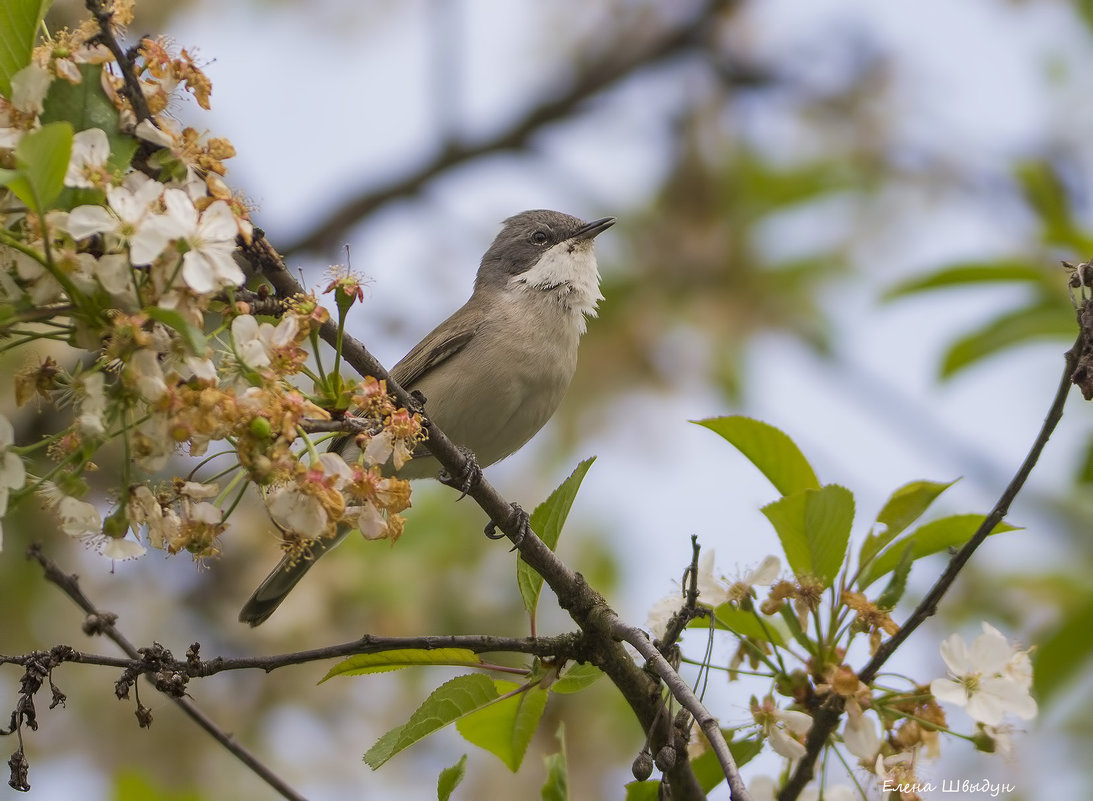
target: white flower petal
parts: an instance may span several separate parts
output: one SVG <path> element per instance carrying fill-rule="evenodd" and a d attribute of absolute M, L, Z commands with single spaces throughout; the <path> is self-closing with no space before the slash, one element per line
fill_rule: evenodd
<path fill-rule="evenodd" d="M 97 205 L 84 205 L 74 208 L 67 218 L 67 231 L 74 239 L 79 240 L 97 234 L 108 232 L 116 232 L 119 228 L 118 219 L 105 208 Z"/>

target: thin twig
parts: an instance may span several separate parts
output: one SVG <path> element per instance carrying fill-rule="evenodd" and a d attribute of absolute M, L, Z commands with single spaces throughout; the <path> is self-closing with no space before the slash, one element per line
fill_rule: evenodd
<path fill-rule="evenodd" d="M 125 87 L 124 92 L 139 123 L 152 117 L 131 60 L 126 54 L 115 36 L 113 21 L 113 10 L 110 3 L 105 0 L 86 0 L 86 7 L 95 18 L 100 30 L 98 38 L 111 51 L 122 74 Z"/>
<path fill-rule="evenodd" d="M 94 631 L 105 635 L 133 660 L 141 660 L 141 655 L 136 646 L 117 629 L 114 622 L 116 616 L 98 610 L 82 591 L 75 576 L 64 573 L 57 565 L 42 552 L 40 546 L 33 544 L 28 550 L 27 556 L 37 561 L 42 568 L 46 579 L 57 586 L 67 595 L 95 622 Z M 294 801 L 306 801 L 305 797 L 289 785 L 253 754 L 217 725 L 188 698 L 163 694 L 169 698 L 189 717 L 252 771 L 285 798 Z"/>
<path fill-rule="evenodd" d="M 1007 514 L 1010 506 L 1022 488 L 1061 418 L 1076 368 L 1085 348 L 1084 334 L 1080 334 L 1074 346 L 1066 352 L 1064 370 L 1052 402 L 1037 437 L 1017 472 L 975 533 L 952 558 L 944 571 L 897 633 L 879 647 L 870 660 L 858 673 L 860 681 L 868 684 L 872 682 L 881 668 L 901 644 L 936 611 L 939 603 L 971 556 Z M 806 740 L 806 753 L 797 764 L 793 774 L 778 796 L 778 801 L 795 801 L 804 787 L 812 778 L 817 759 L 840 720 L 844 705 L 840 697 L 831 693 L 813 716 L 813 723 Z"/>

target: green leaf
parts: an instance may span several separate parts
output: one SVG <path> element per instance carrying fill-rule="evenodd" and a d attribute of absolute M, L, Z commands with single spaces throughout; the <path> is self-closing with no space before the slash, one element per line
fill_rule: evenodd
<path fill-rule="evenodd" d="M 461 718 L 456 725 L 458 732 L 468 741 L 494 754 L 514 773 L 518 770 L 546 705 L 548 693 L 537 686 L 532 687 L 479 709 Z M 497 696 L 512 693 L 521 686 L 508 681 L 494 680 Z"/>
<path fill-rule="evenodd" d="M 448 801 L 453 791 L 461 782 L 464 777 L 467 755 L 464 753 L 456 764 L 442 770 L 439 776 L 437 789 L 438 801 Z"/>
<path fill-rule="evenodd" d="M 1024 260 L 1000 260 L 996 262 L 974 262 L 954 264 L 932 273 L 922 276 L 915 276 L 890 288 L 883 293 L 882 298 L 887 301 L 931 290 L 976 285 L 984 283 L 1019 282 L 1043 284 L 1047 276 L 1046 272 Z M 1054 281 L 1058 276 L 1051 276 Z"/>
<path fill-rule="evenodd" d="M 547 755 L 544 759 L 547 773 L 547 777 L 541 789 L 541 801 L 568 801 L 568 772 L 565 748 L 564 724 L 560 723 L 556 734 L 559 741 L 559 752 Z"/>
<path fill-rule="evenodd" d="M 645 781 L 634 781 L 630 782 L 625 785 L 626 792 L 625 801 L 659 801 L 660 797 L 660 784 L 662 783 L 658 780 L 647 780 Z"/>
<path fill-rule="evenodd" d="M 53 0 L 5 0 L 0 6 L 0 96 L 10 99 L 12 95 L 11 78 L 21 69 L 28 65 L 37 35 L 39 26 Z"/>
<path fill-rule="evenodd" d="M 320 683 L 337 676 L 347 676 L 364 675 L 391 671 L 409 667 L 433 665 L 472 667 L 481 667 L 481 660 L 473 651 L 457 648 L 440 648 L 436 649 L 400 649 L 371 654 L 361 654 L 350 657 L 332 667 Z"/>
<path fill-rule="evenodd" d="M 107 165 L 119 173 L 127 168 L 138 146 L 138 140 L 119 131 L 119 114 L 113 103 L 102 90 L 102 65 L 82 64 L 78 66 L 83 80 L 77 85 L 64 80 L 54 80 L 43 103 L 42 122 L 67 121 L 72 124 L 75 130 L 101 129 L 106 135 L 111 150 Z"/>
<path fill-rule="evenodd" d="M 182 338 L 190 352 L 199 357 L 204 357 L 207 350 L 207 341 L 202 330 L 191 323 L 180 313 L 173 309 L 166 309 L 155 306 L 151 306 L 144 309 L 145 314 L 150 318 L 167 326 L 177 332 Z"/>
<path fill-rule="evenodd" d="M 438 687 L 412 715 L 407 723 L 393 729 L 382 736 L 362 758 L 374 771 L 399 752 L 439 729 L 495 701 L 499 695 L 492 680 L 482 674 L 472 674 L 457 677 Z"/>
<path fill-rule="evenodd" d="M 862 572 L 858 581 L 860 589 L 864 589 L 880 577 L 894 571 L 902 560 L 905 547 L 910 544 L 912 561 L 947 549 L 960 547 L 972 537 L 984 520 L 986 516 L 974 514 L 964 514 L 945 517 L 923 525 L 896 541 L 872 561 Z M 992 535 L 1008 531 L 1021 530 L 1017 527 L 1003 522 L 993 528 Z"/>
<path fill-rule="evenodd" d="M 715 608 L 713 613 L 716 627 L 730 631 L 740 637 L 753 639 L 781 646 L 785 644 L 785 633 L 777 619 L 769 616 L 762 616 L 762 621 L 757 617 L 757 612 L 751 612 L 738 608 L 729 601 Z M 688 626 L 696 628 L 708 627 L 708 620 L 697 619 Z"/>
<path fill-rule="evenodd" d="M 564 694 L 570 694 L 582 691 L 600 679 L 604 674 L 598 667 L 590 663 L 574 664 L 568 669 L 555 681 L 548 688 L 553 692 Z"/>
<path fill-rule="evenodd" d="M 823 581 L 825 587 L 832 584 L 845 558 L 854 514 L 854 500 L 850 491 L 838 485 L 827 485 L 818 489 L 807 489 L 784 497 L 762 508 L 763 512 L 777 532 L 790 567 L 798 576 L 811 575 Z"/>
<path fill-rule="evenodd" d="M 869 533 L 859 552 L 859 565 L 863 566 L 912 523 L 919 518 L 940 494 L 955 483 L 955 480 L 947 483 L 935 482 L 922 480 L 908 483 L 894 491 L 877 516 L 877 523 L 884 525 L 886 530 L 878 534 Z"/>
<path fill-rule="evenodd" d="M 790 437 L 780 430 L 766 423 L 743 416 L 728 416 L 692 421 L 717 433 L 735 447 L 767 477 L 781 494 L 788 495 L 807 489 L 817 489 L 820 485 L 815 473 L 803 454 Z"/>
<path fill-rule="evenodd" d="M 952 344 L 944 355 L 940 371 L 940 378 L 948 378 L 966 367 L 1013 346 L 1041 339 L 1072 340 L 1078 330 L 1073 310 L 1064 304 L 1050 304 L 1038 302 L 1033 305 L 1003 314 L 976 330 L 961 337 Z"/>
<path fill-rule="evenodd" d="M 1093 596 L 1087 596 L 1083 604 L 1069 610 L 1053 633 L 1039 639 L 1037 648 L 1033 652 L 1035 693 L 1044 704 L 1051 702 L 1079 675 L 1089 675 L 1086 667 L 1093 658 L 1093 639 L 1089 636 L 1093 628 Z"/>
<path fill-rule="evenodd" d="M 595 456 L 580 462 L 571 474 L 548 498 L 535 509 L 530 518 L 531 527 L 551 550 L 555 550 L 562 529 L 584 477 L 595 460 Z M 534 620 L 543 582 L 543 578 L 522 560 L 517 560 L 517 581 L 525 608 Z"/>
<path fill-rule="evenodd" d="M 907 579 L 914 561 L 912 543 L 908 543 L 900 555 L 900 559 L 893 571 L 888 584 L 876 601 L 877 608 L 888 611 L 893 610 L 905 591 Z"/>
<path fill-rule="evenodd" d="M 704 793 L 708 793 L 720 784 L 725 778 L 724 774 L 716 755 L 711 749 L 708 749 L 691 761 L 691 767 Z M 734 731 L 722 729 L 722 733 L 728 743 L 730 751 L 738 768 L 742 767 L 761 752 L 763 746 L 762 742 L 752 739 L 732 740 Z"/>
<path fill-rule="evenodd" d="M 64 188 L 64 178 L 72 148 L 73 132 L 72 126 L 65 122 L 55 122 L 31 132 L 22 137 L 15 148 L 16 172 L 7 171 L 0 178 L 28 208 L 39 213 L 45 212 Z"/>

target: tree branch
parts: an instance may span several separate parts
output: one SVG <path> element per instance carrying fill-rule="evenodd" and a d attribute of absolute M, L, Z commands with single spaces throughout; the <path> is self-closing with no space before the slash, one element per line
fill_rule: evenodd
<path fill-rule="evenodd" d="M 1075 378 L 1075 371 L 1089 344 L 1084 330 L 1071 349 L 1066 352 L 1064 370 L 1052 402 L 1037 437 L 1017 472 L 996 503 L 974 534 L 952 558 L 944 571 L 897 633 L 882 644 L 858 674 L 860 681 L 868 685 L 875 679 L 880 669 L 905 640 L 930 617 L 936 613 L 938 605 L 972 555 L 1007 514 L 1010 506 L 1025 483 L 1062 416 L 1065 402 Z M 843 700 L 832 692 L 813 716 L 813 723 L 806 740 L 806 755 L 799 761 L 793 774 L 778 796 L 779 801 L 794 801 L 813 776 L 815 764 L 828 739 L 838 725 L 844 706 Z"/>
<path fill-rule="evenodd" d="M 82 591 L 75 576 L 65 574 L 54 562 L 44 555 L 37 544 L 32 544 L 28 550 L 27 556 L 37 561 L 42 568 L 46 579 L 57 586 L 77 604 L 89 616 L 84 630 L 89 634 L 104 634 L 133 660 L 143 662 L 140 650 L 115 627 L 116 616 L 99 611 Z M 298 792 L 277 775 L 251 752 L 218 726 L 188 697 L 180 697 L 164 692 L 186 715 L 283 797 L 292 801 L 307 801 Z"/>
<path fill-rule="evenodd" d="M 414 171 L 380 189 L 363 189 L 328 215 L 319 223 L 283 248 L 285 255 L 328 248 L 344 237 L 346 231 L 358 221 L 390 201 L 416 193 L 435 177 L 454 167 L 490 153 L 525 148 L 534 134 L 549 124 L 572 115 L 586 100 L 644 67 L 674 56 L 701 41 L 712 30 L 711 17 L 734 4 L 731 0 L 709 0 L 686 22 L 643 48 L 634 48 L 635 31 L 622 31 L 614 41 L 605 46 L 564 92 L 531 108 L 507 127 L 489 138 L 472 144 L 451 140 L 443 144 L 434 158 Z"/>
<path fill-rule="evenodd" d="M 621 692 L 656 747 L 671 743 L 671 722 L 658 712 L 662 703 L 657 683 L 634 661 L 618 641 L 634 630 L 624 624 L 585 579 L 566 565 L 533 531 L 524 532 L 521 516 L 484 477 L 468 493 L 493 522 L 515 545 L 522 559 L 538 573 L 556 594 L 560 606 L 567 611 L 584 633 L 589 660 L 603 670 Z M 250 242 L 242 245 L 245 257 L 269 280 L 279 297 L 287 298 L 303 292 L 279 255 L 259 231 Z M 401 407 L 414 408 L 418 405 L 406 390 L 393 381 L 384 367 L 354 337 L 341 333 L 342 358 L 359 373 L 385 382 L 389 393 Z M 423 425 L 428 435 L 425 445 L 449 475 L 462 475 L 466 465 L 465 457 L 451 440 L 424 415 Z M 715 725 L 706 733 L 716 750 L 736 801 L 749 799 L 719 728 Z M 672 786 L 681 798 L 700 798 L 704 796 L 687 760 L 680 760 L 668 775 Z M 677 698 L 700 722 L 713 718 L 692 694 Z M 649 665 L 662 680 L 676 684 L 680 677 L 662 657 Z M 320 328 L 320 336 L 334 347 L 339 340 L 337 326 L 330 320 Z"/>

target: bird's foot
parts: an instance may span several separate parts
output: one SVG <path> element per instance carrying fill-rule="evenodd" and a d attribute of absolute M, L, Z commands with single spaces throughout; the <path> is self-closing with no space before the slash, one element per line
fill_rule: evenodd
<path fill-rule="evenodd" d="M 461 495 L 457 500 L 461 500 L 469 494 L 478 484 L 482 477 L 482 469 L 478 464 L 474 453 L 464 446 L 458 446 L 458 450 L 464 458 L 464 464 L 460 475 L 452 477 L 446 470 L 442 470 L 437 478 L 441 483 L 461 491 Z"/>
<path fill-rule="evenodd" d="M 530 516 L 516 503 L 510 503 L 514 514 L 517 518 L 516 525 L 517 530 L 516 535 L 513 539 L 513 550 L 519 547 L 530 530 Z M 484 530 L 485 536 L 492 540 L 499 540 L 505 538 L 506 534 L 497 532 L 497 524 L 491 520 L 486 526 Z"/>

